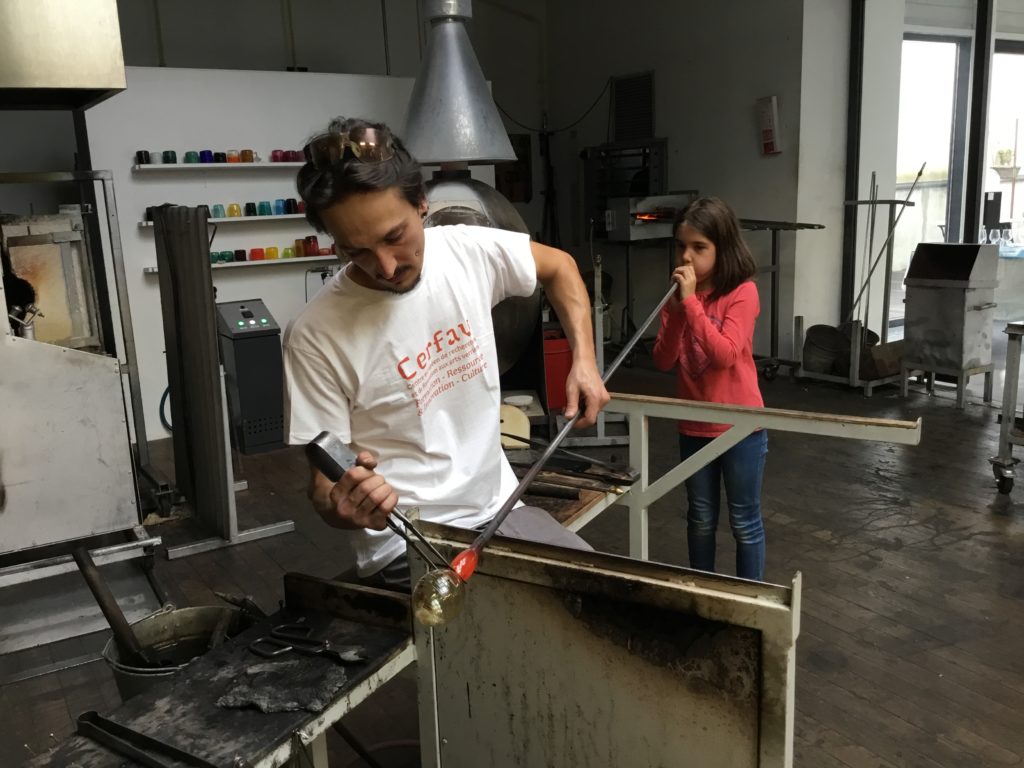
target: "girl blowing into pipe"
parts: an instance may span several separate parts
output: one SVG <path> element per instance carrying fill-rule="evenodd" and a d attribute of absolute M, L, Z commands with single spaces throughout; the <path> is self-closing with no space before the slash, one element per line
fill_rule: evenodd
<path fill-rule="evenodd" d="M 731 208 L 719 198 L 704 198 L 694 201 L 673 221 L 676 267 L 671 276 L 679 290 L 662 310 L 660 327 L 652 355 L 659 370 L 677 370 L 677 396 L 683 399 L 757 407 L 763 407 L 752 350 L 754 325 L 760 309 L 755 282 L 756 264 L 741 236 L 737 219 Z M 768 435 L 762 430 L 755 432 L 685 480 L 688 498 L 687 537 L 690 567 L 714 572 L 721 489 L 724 480 L 731 528 L 736 542 L 736 572 L 740 578 L 764 580 L 765 540 L 760 504 L 761 489 Z M 728 424 L 679 421 L 681 459 L 687 459 L 729 428 Z"/>

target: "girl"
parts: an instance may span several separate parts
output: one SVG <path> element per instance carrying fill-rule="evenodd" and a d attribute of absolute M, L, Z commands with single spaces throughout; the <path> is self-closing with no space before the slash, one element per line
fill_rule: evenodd
<path fill-rule="evenodd" d="M 678 398 L 757 407 L 763 407 L 752 351 L 753 328 L 760 309 L 757 290 L 752 279 L 757 265 L 741 236 L 736 215 L 724 201 L 716 198 L 702 198 L 689 205 L 675 220 L 673 230 L 677 267 L 671 275 L 679 290 L 662 310 L 660 327 L 652 355 L 659 370 L 678 369 Z M 685 480 L 688 498 L 687 533 L 690 566 L 699 570 L 714 571 L 721 484 L 724 479 L 732 532 L 736 541 L 736 572 L 740 578 L 763 580 L 766 547 L 759 500 L 768 441 L 764 430 L 755 432 Z M 681 459 L 687 459 L 731 426 L 727 424 L 679 421 Z"/>

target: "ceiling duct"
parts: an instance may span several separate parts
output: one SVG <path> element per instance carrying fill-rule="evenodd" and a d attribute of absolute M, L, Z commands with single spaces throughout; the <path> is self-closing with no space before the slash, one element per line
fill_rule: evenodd
<path fill-rule="evenodd" d="M 428 48 L 411 96 L 406 127 L 403 138 L 412 155 L 425 164 L 455 163 L 488 164 L 503 161 L 514 161 L 516 157 L 468 37 L 465 22 L 472 17 L 471 0 L 425 0 L 423 7 L 431 26 Z"/>
<path fill-rule="evenodd" d="M 0 109 L 69 109 L 86 108 L 124 89 L 126 84 L 116 0 L 1 0 L 0 5 Z"/>

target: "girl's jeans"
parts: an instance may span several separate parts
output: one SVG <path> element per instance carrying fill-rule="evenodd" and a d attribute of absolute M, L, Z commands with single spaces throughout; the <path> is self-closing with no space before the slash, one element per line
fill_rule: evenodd
<path fill-rule="evenodd" d="M 685 482 L 689 502 L 687 523 L 689 561 L 692 568 L 710 572 L 715 571 L 716 533 L 719 517 L 721 487 L 724 479 L 731 528 L 736 542 L 736 575 L 745 579 L 764 580 L 765 540 L 760 501 L 763 473 L 767 451 L 767 435 L 765 429 L 752 434 L 688 478 Z M 680 434 L 681 459 L 685 460 L 714 439 L 691 436 Z"/>

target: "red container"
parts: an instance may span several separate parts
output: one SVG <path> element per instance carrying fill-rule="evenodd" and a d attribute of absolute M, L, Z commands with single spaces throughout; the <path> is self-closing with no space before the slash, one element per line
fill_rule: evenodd
<path fill-rule="evenodd" d="M 567 404 L 565 388 L 567 378 L 572 366 L 572 352 L 567 339 L 563 337 L 549 338 L 545 337 L 543 342 L 544 346 L 544 363 L 546 398 L 546 403 L 549 410 L 562 410 Z"/>

